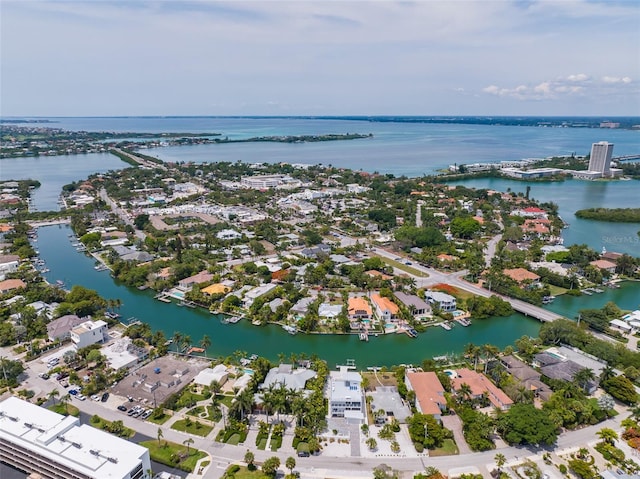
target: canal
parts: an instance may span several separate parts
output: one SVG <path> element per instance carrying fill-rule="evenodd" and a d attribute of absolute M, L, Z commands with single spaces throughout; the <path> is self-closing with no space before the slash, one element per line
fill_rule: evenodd
<path fill-rule="evenodd" d="M 120 312 L 124 318 L 134 317 L 149 324 L 153 330 L 162 330 L 169 339 L 177 331 L 190 336 L 195 345 L 206 333 L 213 341 L 207 352 L 209 356 L 227 356 L 238 350 L 276 360 L 281 353 L 288 357 L 291 353 L 315 354 L 324 359 L 332 366 L 353 358 L 360 369 L 370 366 L 388 366 L 404 363 L 418 364 L 425 358 L 460 353 L 467 343 L 483 344 L 489 343 L 502 348 L 510 344 L 523 335 L 537 336 L 540 325 L 537 321 L 518 314 L 502 318 L 492 318 L 476 321 L 468 328 L 457 325 L 449 332 L 439 327 L 430 328 L 413 340 L 404 334 L 382 335 L 370 338 L 369 342 L 361 342 L 356 335 L 290 335 L 276 325 L 257 327 L 246 321 L 227 325 L 221 324 L 218 317 L 203 310 L 180 307 L 155 300 L 153 291 L 142 291 L 119 284 L 105 271 L 99 272 L 94 269 L 95 262 L 93 258 L 75 250 L 68 235 L 72 232 L 67 225 L 38 228 L 38 240 L 35 245 L 50 271 L 44 275 L 49 282 L 63 280 L 67 289 L 77 284 L 95 290 L 106 299 L 119 299 L 123 302 Z"/>

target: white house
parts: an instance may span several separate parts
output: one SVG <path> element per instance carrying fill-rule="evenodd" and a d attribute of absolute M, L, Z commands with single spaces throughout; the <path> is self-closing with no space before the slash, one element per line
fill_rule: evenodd
<path fill-rule="evenodd" d="M 451 312 L 457 310 L 456 298 L 448 294 L 440 292 L 427 290 L 425 293 L 425 298 L 432 304 L 437 305 L 440 310 L 446 312 Z"/>
<path fill-rule="evenodd" d="M 71 330 L 71 339 L 77 350 L 88 346 L 94 344 L 108 341 L 109 338 L 108 333 L 108 327 L 107 323 L 101 320 L 96 321 L 85 321 Z"/>
<path fill-rule="evenodd" d="M 341 366 L 339 371 L 331 371 L 327 390 L 329 406 L 328 407 L 330 418 L 344 418 L 348 423 L 357 424 L 363 424 L 365 417 L 365 400 L 363 391 L 361 387 L 362 378 L 358 372 L 350 371 L 347 366 Z"/>
<path fill-rule="evenodd" d="M 268 283 L 257 287 L 250 290 L 246 292 L 243 298 L 243 306 L 246 308 L 250 307 L 256 299 L 262 296 L 267 294 L 277 288 L 278 285 L 272 283 Z"/>
<path fill-rule="evenodd" d="M 5 280 L 6 274 L 11 273 L 17 271 L 20 259 L 19 255 L 0 255 L 0 280 Z"/>

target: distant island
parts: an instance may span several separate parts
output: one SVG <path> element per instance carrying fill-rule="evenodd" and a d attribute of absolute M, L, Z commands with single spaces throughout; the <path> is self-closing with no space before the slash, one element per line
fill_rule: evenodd
<path fill-rule="evenodd" d="M 245 138 L 230 138 L 216 132 L 201 133 L 177 132 L 150 133 L 134 132 L 106 132 L 70 131 L 62 129 L 39 126 L 11 125 L 1 124 L 0 129 L 0 158 L 16 158 L 34 156 L 45 156 L 96 153 L 108 152 L 114 148 L 130 149 L 208 144 L 262 142 L 299 143 L 361 139 L 374 137 L 371 133 L 365 134 L 354 133 L 336 134 L 308 135 L 267 136 Z"/>
<path fill-rule="evenodd" d="M 576 211 L 575 216 L 579 218 L 596 220 L 608 222 L 617 222 L 640 223 L 640 208 L 590 208 Z"/>

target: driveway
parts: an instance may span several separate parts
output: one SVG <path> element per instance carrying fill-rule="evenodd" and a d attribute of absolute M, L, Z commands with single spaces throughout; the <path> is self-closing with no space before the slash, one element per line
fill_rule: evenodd
<path fill-rule="evenodd" d="M 445 416 L 442 416 L 442 422 L 445 427 L 453 432 L 454 438 L 459 450 L 460 455 L 468 454 L 472 452 L 465 440 L 463 434 L 462 427 L 462 423 L 460 419 L 457 415 L 449 415 Z"/>

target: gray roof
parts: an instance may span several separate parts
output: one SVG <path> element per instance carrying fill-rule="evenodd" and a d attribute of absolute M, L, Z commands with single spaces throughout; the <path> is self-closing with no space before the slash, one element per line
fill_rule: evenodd
<path fill-rule="evenodd" d="M 85 322 L 88 318 L 81 318 L 76 315 L 66 315 L 58 318 L 52 321 L 47 324 L 47 328 L 48 336 L 53 339 L 61 338 L 70 333 L 71 329 Z"/>
<path fill-rule="evenodd" d="M 273 384 L 279 384 L 289 389 L 299 390 L 297 391 L 303 390 L 307 381 L 315 377 L 316 373 L 315 371 L 303 368 L 293 369 L 291 364 L 281 364 L 279 367 L 271 369 L 265 378 L 264 382 L 260 387 L 263 389 L 267 388 Z"/>
<path fill-rule="evenodd" d="M 146 252 L 141 252 L 137 251 L 121 255 L 121 259 L 125 261 L 137 261 L 144 262 L 153 260 L 154 256 Z"/>
<path fill-rule="evenodd" d="M 406 306 L 409 307 L 413 307 L 418 310 L 425 309 L 430 310 L 431 306 L 426 302 L 417 296 L 408 294 L 401 292 L 394 292 L 396 298 Z"/>
<path fill-rule="evenodd" d="M 310 304 L 314 301 L 314 298 L 310 297 L 306 297 L 301 299 L 295 304 L 295 305 L 290 308 L 290 312 L 296 313 L 300 313 L 302 314 L 307 312 Z"/>

